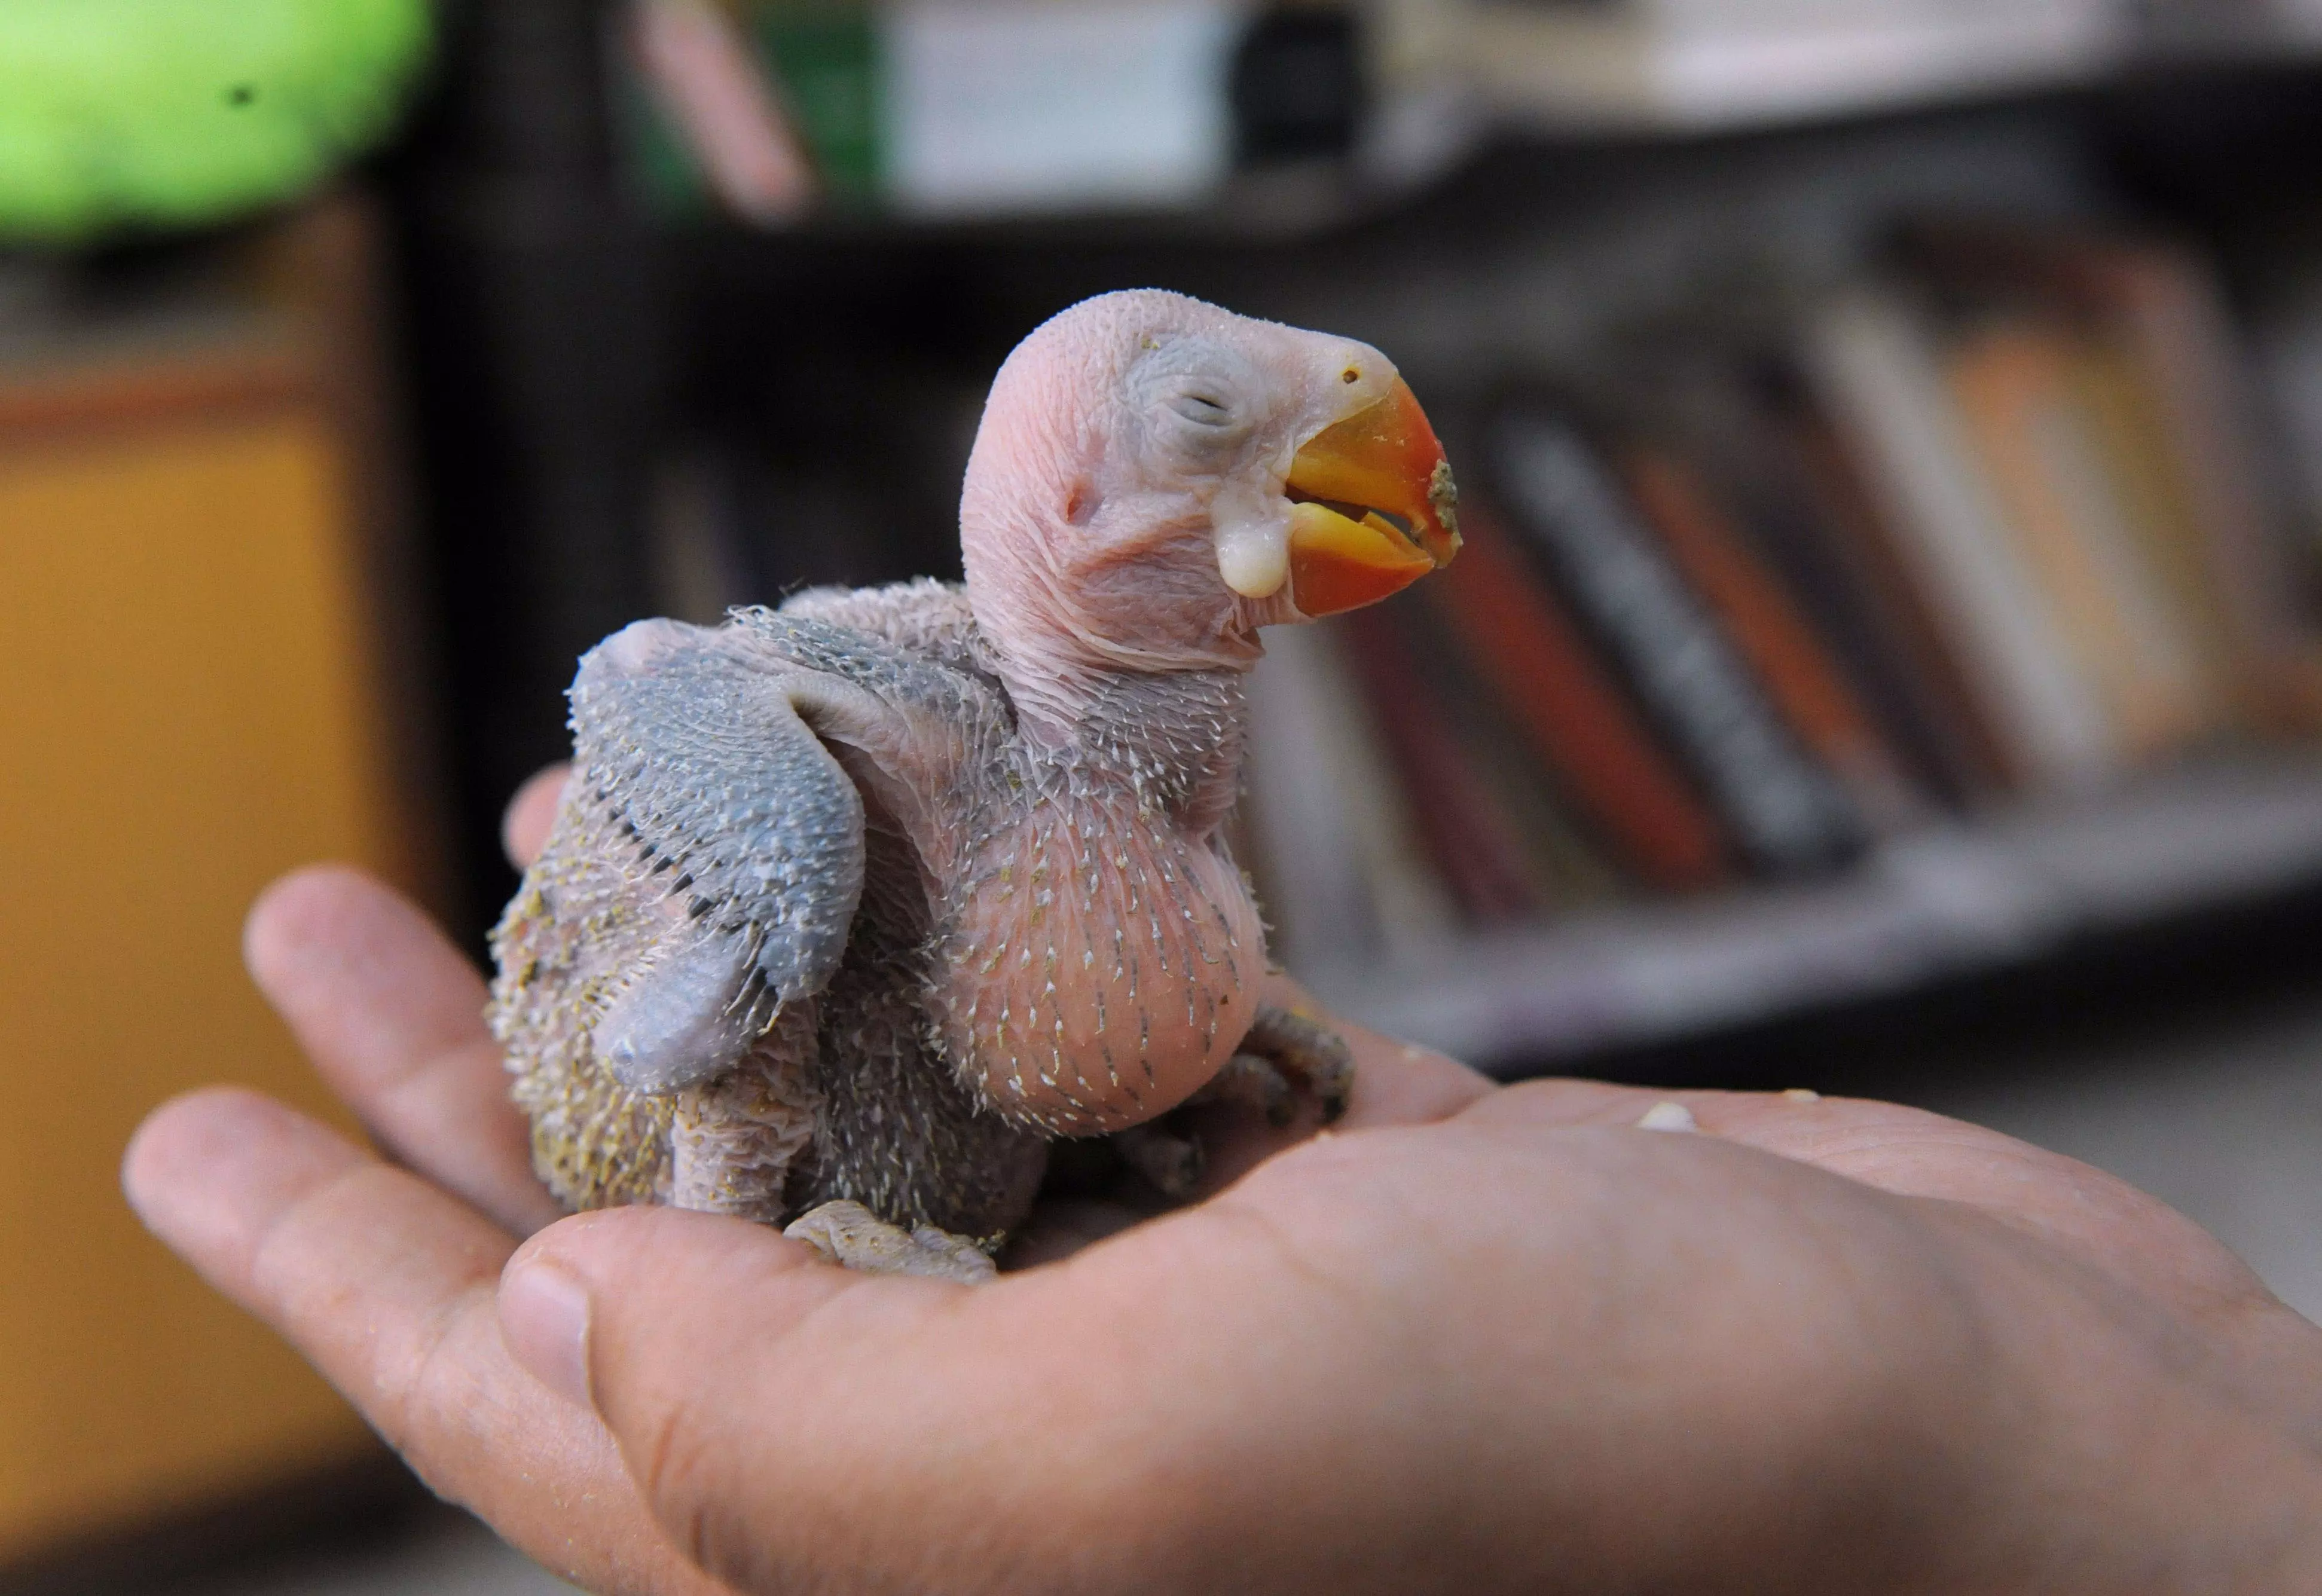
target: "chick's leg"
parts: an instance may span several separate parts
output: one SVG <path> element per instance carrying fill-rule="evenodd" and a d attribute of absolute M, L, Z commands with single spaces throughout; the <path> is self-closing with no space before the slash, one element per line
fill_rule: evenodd
<path fill-rule="evenodd" d="M 864 1272 L 925 1275 L 976 1284 L 994 1278 L 997 1269 L 991 1257 L 973 1240 L 925 1224 L 909 1231 L 880 1218 L 860 1202 L 842 1199 L 822 1203 L 786 1227 L 783 1235 L 805 1243 L 828 1260 Z"/>
<path fill-rule="evenodd" d="M 1284 1126 L 1294 1118 L 1296 1093 L 1301 1087 L 1317 1101 L 1325 1125 L 1343 1115 L 1350 1096 L 1354 1070 L 1351 1051 L 1342 1037 L 1326 1026 L 1273 1004 L 1261 1004 L 1250 1028 L 1232 1057 L 1205 1090 L 1208 1096 L 1258 1107 L 1274 1125 Z"/>

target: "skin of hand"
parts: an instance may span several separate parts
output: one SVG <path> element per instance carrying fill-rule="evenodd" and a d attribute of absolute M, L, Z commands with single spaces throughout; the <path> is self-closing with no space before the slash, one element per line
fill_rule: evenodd
<path fill-rule="evenodd" d="M 840 1271 L 764 1227 L 675 1209 L 621 1208 L 562 1218 L 533 1178 L 472 970 L 410 906 L 355 872 L 325 868 L 286 878 L 252 911 L 246 948 L 256 980 L 378 1143 L 374 1153 L 253 1093 L 214 1088 L 157 1110 L 127 1153 L 125 1188 L 143 1219 L 219 1288 L 298 1345 L 435 1490 L 574 1582 L 599 1592 L 2171 1591 L 2322 1589 L 2322 1336 L 2191 1222 L 2094 1170 L 1964 1124 L 1875 1102 L 1685 1092 L 1692 1134 L 1639 1129 L 1656 1094 L 1569 1081 L 1498 1088 L 1447 1059 L 1347 1027 L 1359 1058 L 1355 1102 L 1335 1132 L 1285 1145 L 1250 1127 L 1220 1148 L 1207 1199 L 1076 1248 L 1119 1220 L 1066 1214 L 1027 1247 L 1054 1259 L 982 1287 Z M 555 797 L 551 775 L 511 807 L 511 852 L 535 849 Z"/>

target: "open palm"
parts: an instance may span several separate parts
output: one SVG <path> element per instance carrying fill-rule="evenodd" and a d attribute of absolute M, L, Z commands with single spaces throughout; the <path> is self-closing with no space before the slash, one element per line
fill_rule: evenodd
<path fill-rule="evenodd" d="M 1639 1131 L 1654 1094 L 1573 1081 L 1500 1089 L 1445 1058 L 1357 1032 L 1358 1093 L 1336 1132 L 1283 1145 L 1255 1126 L 1228 1132 L 1212 1196 L 1074 1250 L 1111 1220 L 1059 1212 L 1029 1250 L 1049 1259 L 982 1288 L 840 1272 L 766 1228 L 691 1213 L 631 1208 L 563 1218 L 533 1178 L 472 970 L 413 908 L 354 872 L 321 869 L 278 883 L 251 914 L 248 956 L 260 983 L 379 1144 L 376 1154 L 272 1101 L 219 1089 L 158 1110 L 129 1150 L 126 1186 L 145 1220 L 210 1280 L 297 1344 L 432 1484 L 567 1578 L 603 1592 L 855 1591 L 2148 1590 L 2313 1582 L 2322 1490 L 2322 1337 L 2189 1221 L 2098 1172 L 1976 1127 L 1886 1104 L 1685 1093 L 1698 1135 Z M 535 783 L 511 813 L 512 848 L 535 847 L 553 789 Z"/>

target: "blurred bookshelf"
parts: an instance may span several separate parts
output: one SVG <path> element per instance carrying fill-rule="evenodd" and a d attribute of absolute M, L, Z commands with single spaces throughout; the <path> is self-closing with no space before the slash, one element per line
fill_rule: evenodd
<path fill-rule="evenodd" d="M 1373 341 L 1396 359 L 1438 421 L 1478 515 L 1462 562 L 1376 612 L 1271 643 L 1242 840 L 1290 966 L 1349 1014 L 1506 1071 L 1595 1063 L 2052 968 L 2127 938 L 2189 950 L 2237 907 L 2288 905 L 2322 925 L 2322 646 L 2314 629 L 2322 488 L 2322 192 L 2302 155 L 2322 136 L 2322 24 L 2293 0 L 2268 5 L 1529 4 L 1308 6 L 498 3 L 460 12 L 442 102 L 390 178 L 403 218 L 422 438 L 462 689 L 455 729 L 470 872 L 487 907 L 503 882 L 491 823 L 505 792 L 562 747 L 560 693 L 580 648 L 640 613 L 715 614 L 809 583 L 955 574 L 957 480 L 988 375 L 1024 330 L 1083 295 L 1149 283 Z M 1028 74 L 1049 81 L 1037 115 L 978 132 Z"/>

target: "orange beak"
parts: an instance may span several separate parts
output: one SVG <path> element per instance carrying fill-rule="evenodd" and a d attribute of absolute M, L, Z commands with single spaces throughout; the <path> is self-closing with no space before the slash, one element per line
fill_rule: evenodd
<path fill-rule="evenodd" d="M 1284 488 L 1294 499 L 1288 545 L 1293 602 L 1308 617 L 1335 614 L 1381 600 L 1452 560 L 1461 544 L 1457 522 L 1457 491 L 1443 450 L 1410 388 L 1399 378 L 1379 402 L 1314 435 L 1295 455 Z"/>

